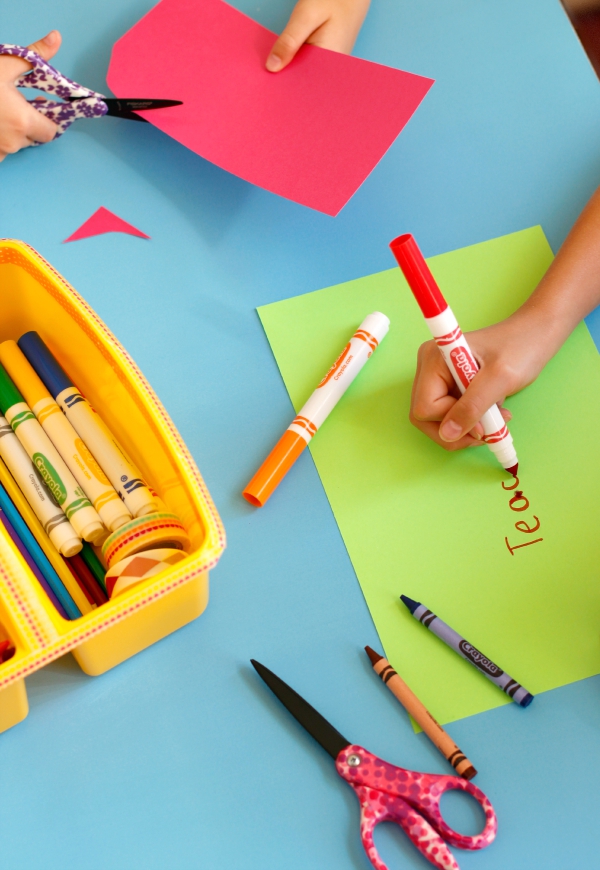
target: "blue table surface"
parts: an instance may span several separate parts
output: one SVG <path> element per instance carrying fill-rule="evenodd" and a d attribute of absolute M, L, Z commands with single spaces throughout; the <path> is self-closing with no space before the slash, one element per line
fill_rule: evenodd
<path fill-rule="evenodd" d="M 291 418 L 292 408 L 254 308 L 266 303 L 392 267 L 387 241 L 401 232 L 412 230 L 429 256 L 541 223 L 555 251 L 600 178 L 600 87 L 558 0 L 375 0 L 354 52 L 362 57 L 433 77 L 437 82 L 403 133 L 340 215 L 335 220 L 262 191 L 214 167 L 150 126 L 116 120 L 80 121 L 59 142 L 12 156 L 0 166 L 0 235 L 26 240 L 56 267 L 92 305 L 134 357 L 169 411 L 199 465 L 225 523 L 230 546 L 211 577 L 211 603 L 202 618 L 101 677 L 89 678 L 68 656 L 27 679 L 31 713 L 23 723 L 0 736 L 0 867 L 12 870 L 214 870 L 332 870 L 369 868 L 358 835 L 358 804 L 325 754 L 275 701 L 248 666 L 251 655 L 275 669 L 351 738 L 390 761 L 419 770 L 449 771 L 424 735 L 415 736 L 396 702 L 371 673 L 361 646 L 381 646 L 310 455 L 304 454 L 265 510 L 251 509 L 239 496 L 242 487 Z M 541 695 L 526 712 L 512 705 L 452 724 L 447 729 L 481 770 L 477 781 L 496 806 L 500 827 L 496 843 L 480 853 L 456 853 L 461 867 L 481 870 L 596 867 L 600 766 L 600 679 L 594 678 Z M 150 8 L 150 0 L 0 2 L 1 40 L 24 45 L 59 27 L 65 42 L 55 63 L 64 73 L 102 92 L 112 43 Z M 152 236 L 150 241 L 114 233 L 67 245 L 60 243 L 102 204 Z M 392 825 L 375 837 L 390 868 L 430 866 Z M 238 7 L 276 31 L 284 26 L 293 0 L 243 0 Z M 471 833 L 478 822 L 470 805 L 448 797 L 447 818 Z M 189 62 L 183 56 L 172 61 L 186 76 Z M 600 317 L 589 324 L 600 340 Z"/>

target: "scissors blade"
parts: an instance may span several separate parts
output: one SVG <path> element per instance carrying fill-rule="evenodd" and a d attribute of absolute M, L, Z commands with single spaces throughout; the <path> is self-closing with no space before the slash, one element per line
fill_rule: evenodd
<path fill-rule="evenodd" d="M 182 105 L 182 101 L 162 99 L 130 99 L 102 98 L 103 102 L 107 105 L 108 109 L 107 115 L 111 116 L 132 119 L 131 114 L 133 112 L 172 107 Z M 72 102 L 79 98 L 71 98 Z M 140 118 L 136 120 L 144 120 Z"/>
<path fill-rule="evenodd" d="M 351 744 L 331 724 L 294 690 L 270 670 L 256 660 L 251 659 L 251 663 L 261 678 L 288 710 L 305 729 L 329 754 L 335 760 L 341 751 Z"/>

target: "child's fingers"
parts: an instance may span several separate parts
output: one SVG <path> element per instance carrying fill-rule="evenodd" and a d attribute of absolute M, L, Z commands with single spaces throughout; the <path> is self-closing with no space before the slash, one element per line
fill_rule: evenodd
<path fill-rule="evenodd" d="M 8 55 L 0 55 L 1 60 L 0 75 L 2 81 L 9 82 L 13 82 L 23 73 L 31 69 L 31 64 L 19 57 Z M 54 30 L 42 39 L 28 46 L 32 50 L 39 54 L 47 61 L 54 56 L 60 47 L 62 38 L 59 32 Z"/>
<path fill-rule="evenodd" d="M 311 35 L 324 21 L 323 11 L 318 9 L 315 3 L 300 1 L 294 9 L 286 27 L 273 46 L 266 63 L 267 70 L 271 72 L 279 71 L 289 64 L 299 49 Z"/>
<path fill-rule="evenodd" d="M 466 391 L 447 413 L 440 426 L 440 435 L 443 440 L 452 443 L 456 442 L 463 437 L 465 433 L 471 431 L 485 413 L 493 404 L 502 402 L 505 396 L 505 386 L 502 378 L 491 369 L 484 368 L 473 378 Z"/>
<path fill-rule="evenodd" d="M 50 60 L 58 51 L 61 45 L 62 37 L 58 30 L 53 30 L 40 40 L 30 45 L 29 48 L 36 52 L 38 54 L 45 60 Z"/>
<path fill-rule="evenodd" d="M 417 357 L 417 368 L 413 384 L 411 398 L 411 419 L 423 422 L 441 421 L 455 403 L 458 396 L 458 392 L 453 378 L 434 341 L 429 341 L 420 346 Z"/>
<path fill-rule="evenodd" d="M 24 127 L 24 133 L 28 141 L 26 144 L 31 144 L 34 142 L 47 143 L 53 139 L 58 131 L 58 126 L 48 118 L 32 107 L 26 107 L 27 115 Z"/>
<path fill-rule="evenodd" d="M 455 451 L 470 447 L 480 446 L 485 443 L 483 440 L 475 438 L 468 434 L 453 442 L 447 442 L 440 437 L 439 430 L 439 422 L 416 421 L 412 421 L 417 428 L 436 443 L 448 451 Z"/>

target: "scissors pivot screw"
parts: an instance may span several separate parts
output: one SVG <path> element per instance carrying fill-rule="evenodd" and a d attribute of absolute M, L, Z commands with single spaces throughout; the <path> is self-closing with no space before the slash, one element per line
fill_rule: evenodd
<path fill-rule="evenodd" d="M 351 754 L 347 759 L 347 764 L 351 767 L 358 767 L 361 763 L 361 757 L 355 754 Z"/>

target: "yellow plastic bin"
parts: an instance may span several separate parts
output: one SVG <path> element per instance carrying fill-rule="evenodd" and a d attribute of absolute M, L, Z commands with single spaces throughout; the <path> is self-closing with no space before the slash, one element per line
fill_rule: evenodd
<path fill-rule="evenodd" d="M 168 509 L 179 516 L 192 542 L 188 556 L 156 577 L 144 581 L 75 621 L 64 620 L 56 611 L 3 528 L 0 528 L 0 623 L 17 648 L 14 657 L 0 665 L 0 732 L 23 720 L 28 711 L 24 677 L 71 650 L 85 673 L 99 675 L 202 614 L 208 602 L 208 576 L 225 547 L 224 529 L 202 477 L 173 423 L 132 359 L 86 302 L 37 252 L 19 240 L 0 240 L 0 341 L 19 338 L 25 331 L 36 330 L 90 401 Z"/>

